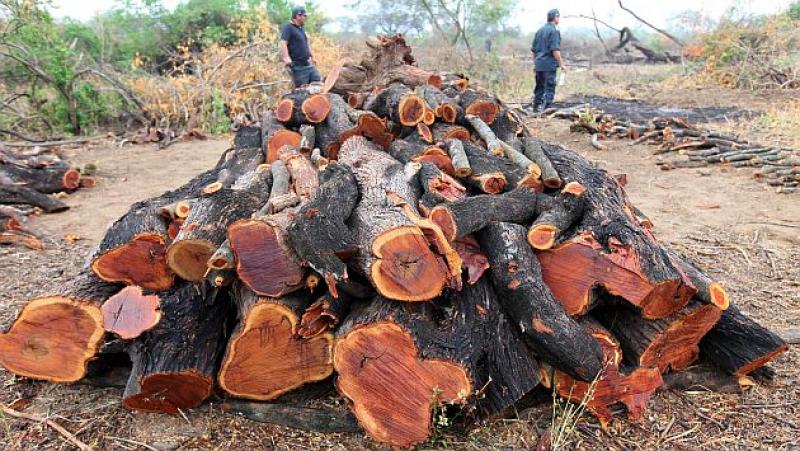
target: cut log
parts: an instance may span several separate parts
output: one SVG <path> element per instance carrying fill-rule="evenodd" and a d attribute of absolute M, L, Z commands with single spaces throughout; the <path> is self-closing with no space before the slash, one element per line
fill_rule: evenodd
<path fill-rule="evenodd" d="M 414 93 L 409 87 L 401 84 L 392 84 L 364 105 L 364 109 L 370 110 L 379 116 L 400 124 L 404 126 L 413 127 L 418 123 L 422 122 L 426 107 L 425 101 Z"/>
<path fill-rule="evenodd" d="M 478 235 L 482 249 L 489 258 L 491 279 L 504 310 L 521 329 L 528 345 L 546 362 L 579 380 L 590 381 L 596 377 L 602 369 L 603 354 L 596 341 L 577 323 L 569 317 L 544 283 L 538 261 L 526 239 L 526 230 L 524 226 L 501 222 L 486 226 Z"/>
<path fill-rule="evenodd" d="M 355 207 L 359 195 L 356 181 L 348 168 L 339 164 L 331 164 L 322 175 L 322 182 L 316 193 L 316 197 L 302 206 L 287 230 L 291 246 L 303 263 L 324 277 L 329 289 L 336 296 L 336 283 L 346 280 L 348 276 L 346 266 L 338 256 L 353 253 L 357 244 L 354 240 L 351 232 L 345 223 Z"/>
<path fill-rule="evenodd" d="M 628 199 L 619 183 L 606 173 L 575 153 L 560 147 L 544 144 L 544 152 L 566 182 L 576 181 L 586 188 L 584 214 L 570 229 L 570 233 L 560 235 L 555 248 L 538 253 L 545 281 L 570 314 L 579 314 L 588 310 L 591 304 L 595 287 L 599 285 L 612 294 L 623 298 L 640 309 L 646 319 L 656 319 L 668 316 L 681 309 L 695 293 L 696 289 L 672 260 L 667 251 L 656 242 L 652 235 L 627 213 Z"/>
<path fill-rule="evenodd" d="M 465 117 L 466 122 L 472 127 L 485 143 L 488 151 L 496 156 L 503 156 L 505 152 L 505 146 L 508 146 L 498 138 L 487 124 L 477 116 L 468 114 Z"/>
<path fill-rule="evenodd" d="M 207 263 L 220 244 L 224 242 L 228 226 L 236 220 L 250 216 L 266 202 L 272 174 L 267 170 L 256 174 L 245 174 L 246 180 L 242 185 L 223 189 L 199 199 L 184 222 L 179 233 L 167 250 L 167 262 L 170 268 L 183 279 L 191 281 L 199 281 L 203 279 L 208 269 Z"/>
<path fill-rule="evenodd" d="M 584 207 L 584 196 L 585 188 L 577 182 L 569 182 L 556 198 L 546 198 L 549 202 L 542 202 L 539 208 L 540 213 L 530 227 L 528 234 L 528 242 L 536 250 L 546 250 L 553 247 L 558 237 L 566 231 L 582 216 Z"/>
<path fill-rule="evenodd" d="M 410 301 L 423 301 L 431 299 L 440 294 L 452 276 L 445 260 L 431 249 L 425 235 L 404 212 L 402 207 L 387 202 L 387 193 L 391 193 L 403 199 L 407 206 L 415 206 L 419 193 L 412 189 L 408 181 L 417 174 L 407 174 L 402 164 L 387 154 L 378 150 L 361 137 L 353 137 L 346 141 L 340 152 L 340 163 L 349 167 L 356 179 L 361 197 L 360 201 L 350 218 L 348 225 L 354 233 L 355 240 L 359 245 L 354 266 L 367 277 L 380 294 L 391 299 Z"/>
<path fill-rule="evenodd" d="M 302 137 L 299 133 L 289 130 L 279 130 L 269 136 L 267 143 L 266 162 L 271 164 L 278 159 L 279 153 L 284 146 L 299 147 L 301 143 Z"/>
<path fill-rule="evenodd" d="M 433 407 L 443 404 L 463 404 L 473 399 L 483 415 L 499 412 L 512 405 L 538 384 L 537 364 L 511 325 L 507 322 L 489 285 L 481 281 L 477 285 L 465 287 L 464 291 L 437 302 L 405 305 L 379 297 L 369 303 L 358 303 L 338 331 L 334 355 L 334 365 L 338 374 L 337 387 L 342 395 L 353 402 L 352 408 L 362 427 L 376 440 L 397 447 L 410 447 L 429 438 Z M 477 392 L 483 395 L 476 400 L 472 396 Z"/>
<path fill-rule="evenodd" d="M 163 316 L 157 326 L 140 337 L 129 347 L 132 369 L 123 397 L 123 405 L 130 409 L 178 415 L 179 411 L 198 407 L 211 393 L 218 362 L 224 348 L 225 327 L 230 305 L 225 299 L 214 299 L 214 294 L 184 282 L 170 290 L 159 294 Z"/>
<path fill-rule="evenodd" d="M 333 334 L 329 332 L 306 339 L 297 335 L 302 314 L 312 301 L 308 292 L 298 292 L 279 298 L 260 298 L 243 284 L 237 284 L 232 293 L 239 312 L 239 323 L 231 336 L 218 378 L 221 388 L 233 396 L 257 400 L 270 400 L 310 382 L 322 380 L 330 376 L 333 370 L 331 349 L 333 342 Z"/>
<path fill-rule="evenodd" d="M 464 150 L 463 144 L 460 140 L 452 139 L 448 139 L 444 141 L 444 147 L 447 151 L 453 166 L 455 176 L 462 178 L 470 176 L 472 173 L 472 169 L 470 166 L 469 161 Z"/>
<path fill-rule="evenodd" d="M 317 125 L 316 130 L 317 145 L 323 153 L 323 156 L 331 160 L 336 160 L 338 157 L 338 151 L 345 138 L 345 133 L 350 131 L 355 127 L 348 115 L 349 107 L 345 101 L 339 96 L 335 94 L 329 94 L 329 99 L 331 106 L 330 111 L 325 121 Z"/>
<path fill-rule="evenodd" d="M 702 356 L 727 373 L 739 376 L 744 376 L 762 367 L 788 349 L 787 343 L 777 335 L 742 313 L 736 306 L 731 304 L 728 309 L 723 312 L 721 318 L 710 332 L 704 336 L 700 343 L 700 348 Z"/>
<path fill-rule="evenodd" d="M 493 222 L 506 222 L 523 223 L 535 216 L 537 211 L 537 192 L 526 188 L 520 188 L 501 195 L 479 195 L 441 204 L 432 209 L 429 218 L 441 228 L 446 238 L 451 242 L 480 230 Z"/>
<path fill-rule="evenodd" d="M 40 168 L 32 168 L 15 164 L 0 164 L 0 179 L 6 180 L 10 180 L 10 184 L 29 188 L 44 194 L 48 194 L 76 190 L 80 185 L 80 172 L 66 164 L 53 166 L 47 166 Z"/>
<path fill-rule="evenodd" d="M 433 134 L 434 142 L 443 142 L 449 139 L 453 139 L 465 141 L 470 139 L 470 134 L 468 130 L 462 126 L 450 124 L 436 123 L 431 129 Z"/>
<path fill-rule="evenodd" d="M 726 310 L 730 304 L 729 297 L 723 286 L 719 283 L 714 281 L 705 273 L 674 252 L 670 253 L 688 278 L 697 289 L 696 298 L 706 303 L 712 304 L 722 310 Z"/>
<path fill-rule="evenodd" d="M 600 422 L 605 429 L 613 417 L 610 407 L 618 403 L 623 403 L 626 407 L 630 421 L 637 421 L 642 419 L 647 403 L 663 382 L 660 371 L 656 368 L 637 368 L 627 374 L 622 373 L 620 369 L 622 354 L 619 344 L 613 335 L 594 320 L 586 318 L 580 320 L 583 326 L 601 346 L 604 356 L 604 370 L 594 382 L 577 381 L 567 374 L 557 371 L 554 376 L 555 391 L 560 396 L 578 403 L 586 403 L 586 407 Z"/>
<path fill-rule="evenodd" d="M 688 305 L 669 317 L 656 320 L 643 319 L 639 312 L 628 306 L 602 308 L 592 312 L 592 315 L 611 331 L 621 344 L 627 362 L 634 366 L 657 368 L 663 373 L 669 370 L 681 371 L 689 367 L 699 356 L 699 341 L 717 323 L 723 311 L 713 305 L 693 300 Z"/>
<path fill-rule="evenodd" d="M 541 171 L 541 178 L 545 187 L 554 189 L 561 187 L 563 181 L 558 173 L 544 152 L 540 141 L 530 138 L 523 139 L 524 147 L 524 153 L 529 159 L 538 165 Z"/>
<path fill-rule="evenodd" d="M 463 146 L 473 172 L 468 178 L 464 179 L 465 183 L 488 194 L 496 194 L 505 190 L 509 191 L 519 187 L 526 187 L 539 192 L 543 190 L 541 182 L 537 173 L 524 170 L 507 159 L 498 157 L 489 153 L 484 149 L 469 141 L 463 141 Z"/>
<path fill-rule="evenodd" d="M 85 374 L 89 360 L 95 355 L 102 341 L 104 330 L 100 305 L 122 287 L 101 280 L 87 267 L 53 295 L 33 299 L 22 310 L 6 334 L 0 335 L 0 364 L 9 371 L 24 377 L 62 383 L 70 383 L 81 379 Z"/>
<path fill-rule="evenodd" d="M 446 173 L 453 175 L 454 171 L 449 155 L 443 150 L 436 146 L 430 145 L 417 141 L 397 139 L 393 141 L 389 147 L 388 154 L 402 163 L 422 163 L 426 162 L 431 163 Z"/>
<path fill-rule="evenodd" d="M 284 94 L 278 102 L 275 108 L 275 118 L 287 126 L 291 127 L 295 127 L 308 122 L 307 118 L 302 109 L 304 102 L 308 99 L 310 95 L 308 90 L 303 88 L 298 88 L 288 93 Z"/>
<path fill-rule="evenodd" d="M 0 184 L 0 204 L 20 204 L 29 205 L 40 208 L 47 213 L 53 213 L 68 210 L 69 206 L 63 202 L 55 198 L 39 192 L 33 189 L 22 186 Z"/>
<path fill-rule="evenodd" d="M 104 302 L 101 308 L 104 328 L 107 332 L 115 334 L 124 340 L 130 340 L 153 328 L 161 320 L 160 301 L 158 295 L 145 295 L 139 286 L 128 286 Z"/>
<path fill-rule="evenodd" d="M 375 80 L 376 85 L 388 86 L 394 83 L 399 83 L 413 89 L 420 86 L 430 85 L 432 87 L 437 88 L 441 86 L 442 80 L 441 76 L 433 72 L 428 71 L 412 65 L 405 64 L 393 68 L 389 70 L 381 77 Z"/>
<path fill-rule="evenodd" d="M 230 269 L 235 268 L 235 256 L 227 239 L 217 248 L 217 249 L 208 260 L 207 264 L 208 268 L 221 270 L 222 269 Z"/>
<path fill-rule="evenodd" d="M 284 147 L 279 153 L 279 158 L 284 163 L 291 178 L 291 190 L 300 198 L 302 202 L 309 200 L 313 197 L 319 185 L 319 172 L 310 159 L 299 153 L 297 149 L 288 147 Z"/>
<path fill-rule="evenodd" d="M 306 121 L 313 124 L 317 124 L 323 122 L 327 117 L 331 108 L 331 104 L 326 94 L 315 94 L 310 96 L 305 100 L 303 102 L 301 108 L 303 114 Z"/>
<path fill-rule="evenodd" d="M 453 241 L 453 246 L 461 259 L 462 263 L 462 269 L 466 270 L 468 284 L 472 285 L 476 283 L 490 267 L 488 259 L 482 251 L 476 238 L 472 234 Z"/>
<path fill-rule="evenodd" d="M 263 145 L 262 140 L 262 132 L 261 128 L 253 126 L 240 126 L 236 131 L 234 137 L 234 148 L 262 148 Z"/>
<path fill-rule="evenodd" d="M 489 125 L 493 124 L 500 110 L 497 100 L 487 95 L 471 89 L 466 89 L 459 94 L 459 101 L 466 115 L 473 115 L 478 117 L 484 122 Z"/>
<path fill-rule="evenodd" d="M 423 197 L 428 197 L 424 206 L 422 198 L 420 200 L 420 209 L 427 218 L 430 214 L 430 210 L 433 206 L 442 202 L 455 201 L 461 199 L 465 199 L 468 195 L 466 188 L 457 181 L 431 163 L 426 162 L 421 165 L 419 173 L 419 180 L 424 192 Z"/>

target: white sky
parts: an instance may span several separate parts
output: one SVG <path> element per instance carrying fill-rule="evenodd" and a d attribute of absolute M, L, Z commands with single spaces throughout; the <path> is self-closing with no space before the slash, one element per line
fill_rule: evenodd
<path fill-rule="evenodd" d="M 590 15 L 593 7 L 599 19 L 606 19 L 616 26 L 635 25 L 635 20 L 619 8 L 616 0 L 572 0 L 568 1 L 548 0 L 519 0 L 519 8 L 512 14 L 511 25 L 517 25 L 525 32 L 533 31 L 545 21 L 546 12 L 552 8 L 559 8 L 562 16 L 561 27 L 565 31 L 572 27 L 583 27 L 591 23 L 585 20 L 564 18 L 564 16 L 581 14 Z M 733 4 L 743 11 L 759 14 L 776 12 L 787 8 L 792 0 L 760 0 L 751 2 L 744 0 L 711 0 L 707 1 L 689 0 L 672 0 L 667 2 L 658 0 L 624 0 L 623 3 L 657 26 L 664 26 L 672 16 L 686 10 L 701 11 L 712 18 L 717 19 Z M 114 6 L 114 0 L 53 0 L 56 15 L 60 17 L 68 16 L 81 19 L 87 19 L 99 12 Z M 351 8 L 346 7 L 349 1 L 317 0 L 325 12 L 332 19 L 347 15 Z M 165 6 L 174 6 L 180 0 L 164 0 Z"/>

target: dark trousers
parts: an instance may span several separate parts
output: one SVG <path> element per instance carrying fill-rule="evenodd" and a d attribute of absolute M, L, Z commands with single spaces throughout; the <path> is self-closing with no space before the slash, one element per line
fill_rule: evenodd
<path fill-rule="evenodd" d="M 295 88 L 315 82 L 321 81 L 321 76 L 317 68 L 313 65 L 302 66 L 292 65 L 291 70 Z"/>
<path fill-rule="evenodd" d="M 550 105 L 554 101 L 556 86 L 556 70 L 552 71 L 536 71 L 534 97 L 534 107 L 542 107 L 544 108 Z"/>

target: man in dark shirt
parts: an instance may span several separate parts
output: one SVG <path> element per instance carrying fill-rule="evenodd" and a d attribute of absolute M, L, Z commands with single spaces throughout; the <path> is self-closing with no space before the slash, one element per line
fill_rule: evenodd
<path fill-rule="evenodd" d="M 291 70 L 294 86 L 298 87 L 322 80 L 321 76 L 316 67 L 307 36 L 303 28 L 306 21 L 307 15 L 305 8 L 301 6 L 293 8 L 291 21 L 282 27 L 279 45 L 282 61 Z"/>
<path fill-rule="evenodd" d="M 560 14 L 556 8 L 547 13 L 548 22 L 536 32 L 531 49 L 533 56 L 536 74 L 533 107 L 535 112 L 540 112 L 547 108 L 554 100 L 556 87 L 556 69 L 566 70 L 560 51 L 561 36 L 557 26 L 560 20 Z"/>

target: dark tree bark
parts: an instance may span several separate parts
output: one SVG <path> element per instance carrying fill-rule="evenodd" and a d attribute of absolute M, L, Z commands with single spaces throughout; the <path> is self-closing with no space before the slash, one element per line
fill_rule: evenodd
<path fill-rule="evenodd" d="M 39 192 L 33 189 L 22 186 L 14 185 L 6 185 L 0 184 L 0 204 L 23 204 L 41 208 L 44 212 L 49 213 L 60 212 L 69 209 L 69 206 L 63 202 L 55 198 Z"/>
<path fill-rule="evenodd" d="M 480 230 L 493 222 L 506 222 L 523 223 L 534 217 L 537 211 L 538 196 L 535 191 L 525 188 L 521 188 L 499 195 L 479 195 L 440 204 L 431 210 L 430 219 L 440 227 L 448 240 L 453 241 Z"/>
<path fill-rule="evenodd" d="M 545 361 L 575 378 L 590 382 L 602 369 L 602 351 L 593 338 L 578 324 L 568 316 L 543 281 L 540 267 L 535 255 L 526 240 L 525 226 L 499 222 L 489 225 L 478 234 L 482 249 L 489 258 L 491 279 L 505 311 L 521 329 L 528 345 Z"/>
<path fill-rule="evenodd" d="M 130 409 L 171 414 L 199 406 L 211 393 L 219 359 L 225 344 L 224 336 L 229 312 L 229 303 L 222 299 L 215 299 L 215 295 L 207 289 L 187 283 L 182 283 L 174 288 L 159 295 L 163 317 L 157 326 L 135 341 L 128 349 L 133 366 L 123 397 L 123 404 Z"/>
<path fill-rule="evenodd" d="M 548 202 L 541 202 L 539 208 L 540 212 L 530 227 L 528 234 L 528 242 L 534 249 L 543 250 L 552 248 L 559 236 L 567 231 L 583 214 L 585 198 L 583 196 L 585 188 L 577 182 L 569 182 L 557 197 L 541 197 Z"/>

